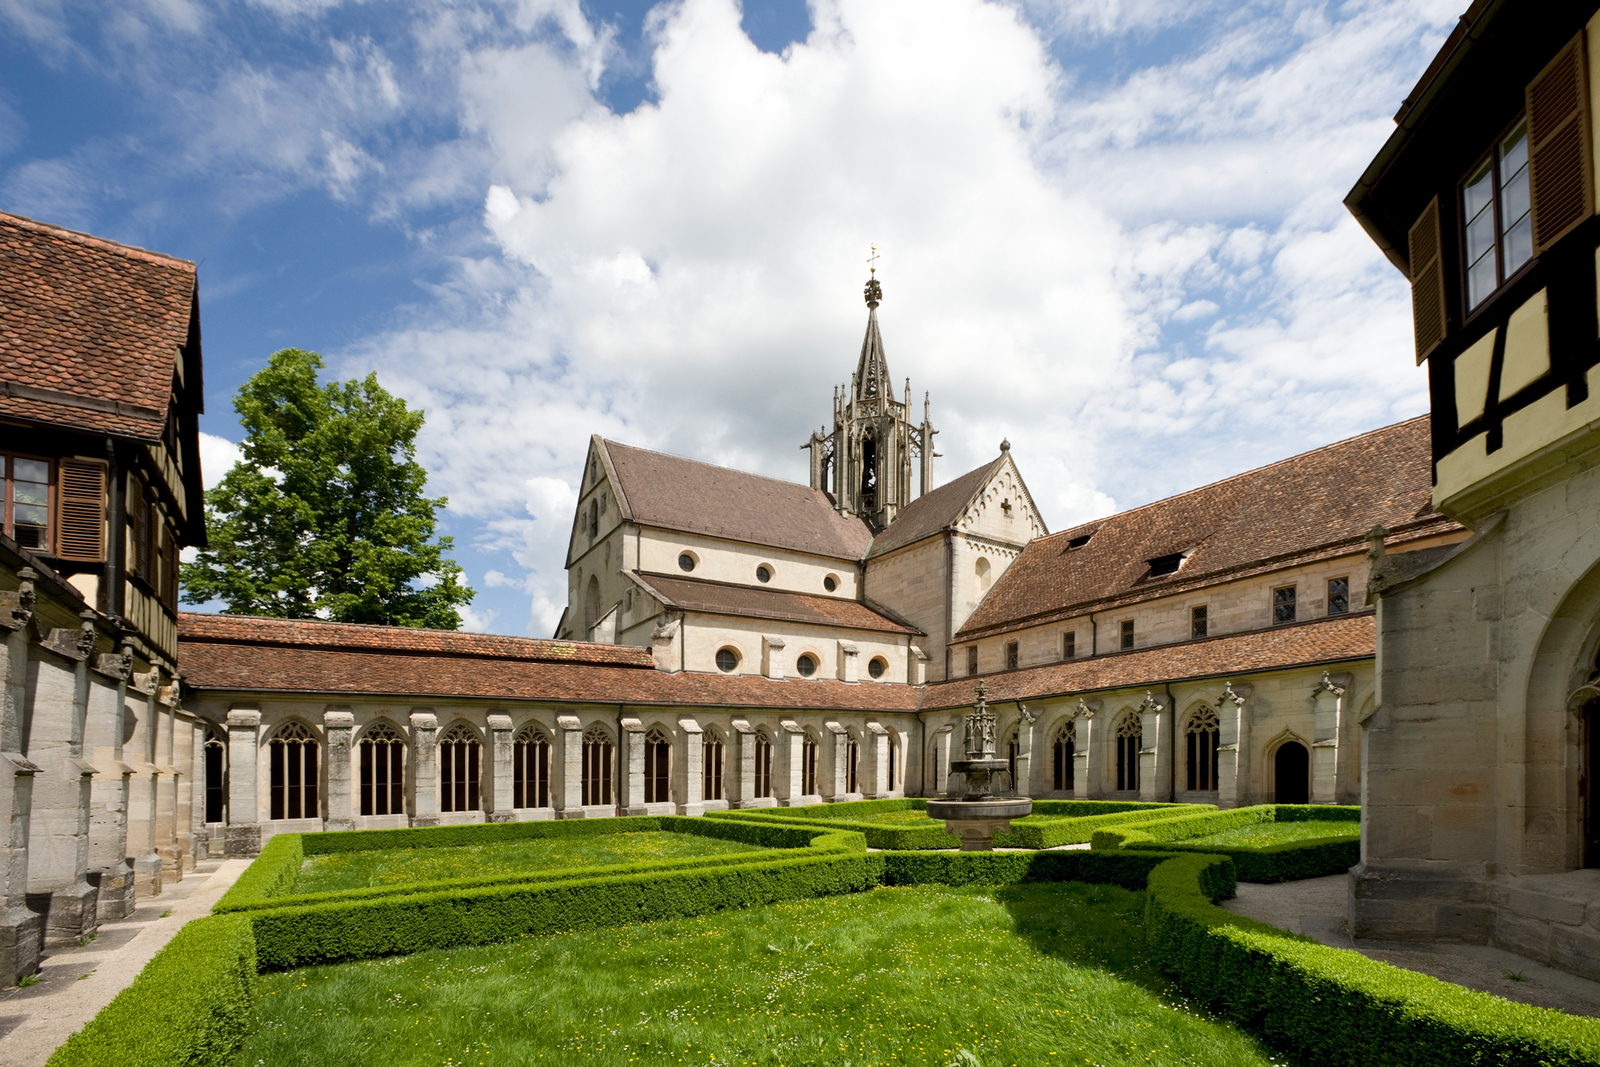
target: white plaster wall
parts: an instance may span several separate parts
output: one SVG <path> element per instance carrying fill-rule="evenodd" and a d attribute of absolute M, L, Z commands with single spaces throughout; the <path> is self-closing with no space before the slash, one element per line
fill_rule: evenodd
<path fill-rule="evenodd" d="M 849 599 L 856 599 L 860 566 L 856 562 L 653 528 L 640 528 L 639 533 L 639 570 L 749 586 L 759 588 Z M 683 572 L 677 560 L 686 550 L 698 558 L 693 572 Z M 756 568 L 764 563 L 773 571 L 771 581 L 763 584 L 756 579 Z M 838 580 L 838 588 L 830 593 L 824 588 L 824 580 L 830 574 Z"/>
<path fill-rule="evenodd" d="M 690 613 L 685 621 L 685 670 L 718 672 L 714 656 L 719 649 L 730 646 L 740 654 L 740 663 L 734 674 L 760 675 L 764 673 L 764 638 L 769 635 L 784 639 L 785 677 L 798 678 L 793 666 L 802 652 L 816 655 L 820 667 L 811 680 L 840 679 L 842 667 L 838 644 L 841 639 L 858 646 L 857 671 L 860 683 L 902 683 L 907 677 L 908 636 L 796 624 L 787 622 Z M 870 659 L 882 655 L 888 666 L 880 680 L 871 679 L 867 669 Z"/>

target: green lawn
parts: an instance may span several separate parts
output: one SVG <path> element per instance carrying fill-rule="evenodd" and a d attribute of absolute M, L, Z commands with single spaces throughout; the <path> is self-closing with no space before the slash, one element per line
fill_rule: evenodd
<path fill-rule="evenodd" d="M 1184 845 L 1261 846 L 1329 837 L 1359 837 L 1359 824 L 1354 822 L 1308 822 L 1263 823 L 1199 837 L 1182 839 Z"/>
<path fill-rule="evenodd" d="M 527 840 L 480 845 L 335 853 L 308 857 L 293 889 L 294 894 L 374 887 L 484 875 L 511 874 L 524 870 L 541 872 L 636 862 L 763 851 L 758 845 L 666 831 Z"/>
<path fill-rule="evenodd" d="M 1198 1013 L 1171 991 L 1146 958 L 1142 929 L 1143 895 L 1107 886 L 1028 884 L 1001 888 L 894 887 L 657 924 L 527 939 L 507 945 L 458 949 L 262 976 L 254 1030 L 235 1061 L 240 1067 L 381 1064 L 385 1067 L 480 1067 L 537 1064 L 693 1064 L 984 1067 L 1049 1064 L 1268 1065 L 1272 1057 L 1250 1035 Z"/>

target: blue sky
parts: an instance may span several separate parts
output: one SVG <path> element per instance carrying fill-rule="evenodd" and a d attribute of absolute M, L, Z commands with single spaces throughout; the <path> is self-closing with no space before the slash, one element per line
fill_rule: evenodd
<path fill-rule="evenodd" d="M 882 248 L 883 328 L 892 372 L 932 395 L 944 481 L 988 459 L 1006 436 L 1052 529 L 1144 502 L 1426 410 L 1425 383 L 1409 357 L 1406 288 L 1338 203 L 1393 126 L 1389 118 L 1459 13 L 1456 2 L 1362 0 L 1342 4 L 1137 0 L 689 0 L 660 4 L 550 0 L 240 0 L 0 1 L 0 208 L 199 261 L 206 362 L 208 478 L 231 462 L 233 391 L 279 346 L 317 349 L 341 377 L 371 371 L 430 415 L 420 450 L 477 596 L 471 627 L 547 635 L 564 603 L 563 555 L 576 480 L 591 432 L 795 480 L 805 476 L 800 441 L 827 417 L 832 386 L 852 371 L 866 312 L 859 302 L 868 244 Z"/>

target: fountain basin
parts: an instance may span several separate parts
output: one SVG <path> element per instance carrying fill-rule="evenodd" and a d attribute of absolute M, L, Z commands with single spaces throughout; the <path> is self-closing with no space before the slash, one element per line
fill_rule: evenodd
<path fill-rule="evenodd" d="M 1029 797 L 1016 798 L 992 798 L 969 800 L 930 799 L 927 803 L 927 815 L 931 818 L 945 821 L 948 830 L 960 839 L 960 851 L 983 851 L 992 849 L 992 835 L 997 832 L 1010 832 L 1011 820 L 1031 814 L 1032 802 Z"/>

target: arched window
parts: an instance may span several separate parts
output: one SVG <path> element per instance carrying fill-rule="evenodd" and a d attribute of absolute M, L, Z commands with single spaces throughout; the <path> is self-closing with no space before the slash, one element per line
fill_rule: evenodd
<path fill-rule="evenodd" d="M 524 725 L 515 735 L 513 767 L 513 808 L 550 808 L 550 744 L 546 735 L 531 724 Z"/>
<path fill-rule="evenodd" d="M 980 598 L 986 594 L 990 585 L 992 568 L 988 558 L 980 557 L 975 564 L 975 573 L 978 594 Z"/>
<path fill-rule="evenodd" d="M 1139 716 L 1130 712 L 1120 719 L 1115 733 L 1116 741 L 1116 790 L 1137 790 L 1139 786 L 1139 751 L 1142 739 L 1142 723 Z"/>
<path fill-rule="evenodd" d="M 441 735 L 438 744 L 440 779 L 440 811 L 445 812 L 477 811 L 480 806 L 480 774 L 482 745 L 475 731 L 464 721 L 456 721 Z"/>
<path fill-rule="evenodd" d="M 725 749 L 723 740 L 713 732 L 707 731 L 703 736 L 702 746 L 703 800 L 723 800 L 723 782 Z"/>
<path fill-rule="evenodd" d="M 755 736 L 754 749 L 754 796 L 758 798 L 770 797 L 772 793 L 772 776 L 773 746 L 764 733 L 757 732 Z"/>
<path fill-rule="evenodd" d="M 653 728 L 647 733 L 644 744 L 644 798 L 646 803 L 662 803 L 670 800 L 670 769 L 671 741 L 659 728 Z"/>
<path fill-rule="evenodd" d="M 1074 765 L 1076 734 L 1076 721 L 1069 720 L 1059 727 L 1052 742 L 1053 769 L 1053 790 L 1062 792 L 1074 790 Z"/>
<path fill-rule="evenodd" d="M 225 772 L 226 760 L 226 747 L 219 732 L 213 727 L 207 726 L 204 744 L 205 794 L 205 822 L 210 823 L 220 823 L 226 820 L 226 801 L 227 793 Z"/>
<path fill-rule="evenodd" d="M 887 740 L 887 791 L 894 791 L 898 785 L 898 749 L 894 735 L 890 734 Z"/>
<path fill-rule="evenodd" d="M 295 819 L 319 817 L 318 792 L 318 739 L 311 729 L 299 721 L 290 721 L 280 728 L 269 743 L 270 791 L 270 819 Z"/>
<path fill-rule="evenodd" d="M 1020 726 L 1012 729 L 1007 737 L 1005 748 L 1009 777 L 1013 789 L 1017 789 L 1017 762 L 1020 749 Z"/>
<path fill-rule="evenodd" d="M 364 816 L 402 814 L 404 810 L 403 752 L 406 744 L 398 731 L 388 722 L 379 720 L 366 731 L 359 744 L 359 764 L 360 814 Z"/>
<path fill-rule="evenodd" d="M 602 728 L 597 725 L 589 727 L 583 737 L 582 803 L 586 806 L 608 805 L 612 803 L 612 783 L 614 752 L 612 741 Z"/>
<path fill-rule="evenodd" d="M 860 758 L 860 745 L 858 740 L 853 736 L 848 740 L 846 758 L 846 793 L 855 793 L 859 791 L 858 773 Z"/>
<path fill-rule="evenodd" d="M 802 743 L 802 788 L 801 792 L 803 796 L 813 796 L 818 795 L 817 782 L 817 774 L 819 758 L 819 745 L 815 738 L 807 734 Z"/>
<path fill-rule="evenodd" d="M 1213 709 L 1201 707 L 1190 717 L 1186 730 L 1187 758 L 1187 788 L 1192 791 L 1201 790 L 1214 790 L 1218 788 L 1218 752 L 1220 724 L 1217 714 Z"/>
<path fill-rule="evenodd" d="M 587 637 L 591 635 L 586 632 L 591 631 L 600 620 L 601 594 L 598 576 L 591 576 L 587 584 L 584 605 L 584 625 Z"/>

